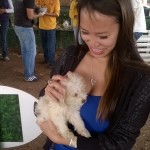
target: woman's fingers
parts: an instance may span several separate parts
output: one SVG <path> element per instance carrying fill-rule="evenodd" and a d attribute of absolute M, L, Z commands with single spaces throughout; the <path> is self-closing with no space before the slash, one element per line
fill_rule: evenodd
<path fill-rule="evenodd" d="M 51 96 L 55 99 L 59 101 L 60 100 L 64 99 L 64 96 L 61 94 L 63 93 L 61 93 L 56 89 L 53 87 L 49 87 L 48 90 L 48 94 L 47 91 L 47 87 L 46 90 L 45 94 L 50 96 L 51 98 Z"/>
<path fill-rule="evenodd" d="M 56 81 L 52 79 L 51 81 L 50 79 L 49 86 L 52 87 L 56 90 L 63 95 L 65 94 L 65 88 L 61 83 L 60 81 Z"/>
<path fill-rule="evenodd" d="M 53 89 L 49 88 L 46 87 L 45 90 L 45 95 L 47 95 L 53 99 L 53 100 L 58 101 L 58 98 L 53 94 L 52 94 L 51 90 Z"/>
<path fill-rule="evenodd" d="M 45 94 L 53 98 L 55 99 L 53 100 L 59 100 L 57 101 L 62 100 L 63 100 L 65 95 L 66 90 L 64 86 L 61 84 L 60 80 L 64 80 L 64 78 L 62 76 L 58 75 L 56 76 L 55 76 L 51 79 L 48 81 L 48 84 L 46 88 L 45 89 Z"/>
<path fill-rule="evenodd" d="M 54 75 L 54 77 L 53 75 L 51 79 L 55 81 L 60 81 L 64 79 L 64 77 L 60 75 Z"/>

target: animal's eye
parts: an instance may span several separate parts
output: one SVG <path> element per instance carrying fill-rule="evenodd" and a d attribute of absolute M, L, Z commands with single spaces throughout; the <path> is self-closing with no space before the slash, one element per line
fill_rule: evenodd
<path fill-rule="evenodd" d="M 74 97 L 77 97 L 77 93 L 76 94 L 75 92 Z"/>

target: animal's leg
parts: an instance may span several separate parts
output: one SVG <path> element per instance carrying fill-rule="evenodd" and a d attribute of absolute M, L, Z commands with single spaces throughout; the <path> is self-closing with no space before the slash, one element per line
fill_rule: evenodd
<path fill-rule="evenodd" d="M 89 132 L 85 127 L 84 123 L 79 113 L 80 112 L 75 112 L 71 114 L 70 113 L 68 120 L 69 118 L 69 122 L 73 125 L 75 129 L 78 133 L 79 134 L 85 137 L 91 137 L 90 133 Z"/>
<path fill-rule="evenodd" d="M 38 123 L 39 122 L 43 122 L 48 120 L 48 113 L 46 112 L 49 112 L 45 109 L 46 110 L 42 110 L 42 107 L 39 105 L 38 104 L 35 108 L 35 111 L 34 109 L 35 113 L 34 111 L 35 114 L 37 118 Z"/>
<path fill-rule="evenodd" d="M 57 128 L 59 133 L 66 139 L 69 140 L 74 137 L 74 135 L 69 129 L 67 125 L 67 121 L 64 116 L 59 116 L 59 118 L 58 116 L 56 120 L 56 117 L 53 121 L 53 122 L 56 126 L 56 128 Z"/>

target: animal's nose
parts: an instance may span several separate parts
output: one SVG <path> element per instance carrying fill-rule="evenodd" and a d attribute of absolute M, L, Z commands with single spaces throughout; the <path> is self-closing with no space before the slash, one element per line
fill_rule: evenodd
<path fill-rule="evenodd" d="M 84 99 L 83 98 L 82 103 L 85 103 L 87 101 Z"/>

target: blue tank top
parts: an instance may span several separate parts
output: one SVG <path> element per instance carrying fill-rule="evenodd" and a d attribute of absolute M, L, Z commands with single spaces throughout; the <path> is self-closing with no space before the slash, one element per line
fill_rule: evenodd
<path fill-rule="evenodd" d="M 108 127 L 109 125 L 109 121 L 101 121 L 96 119 L 96 115 L 98 106 L 100 100 L 100 96 L 95 96 L 89 95 L 86 102 L 82 107 L 80 111 L 80 114 L 85 124 L 85 126 L 90 133 L 101 133 L 105 131 Z M 76 149 L 68 146 L 57 144 L 54 145 L 54 150 L 74 150 Z"/>

